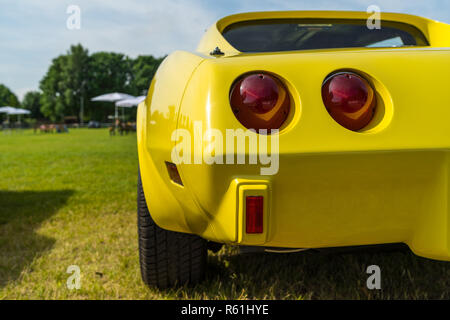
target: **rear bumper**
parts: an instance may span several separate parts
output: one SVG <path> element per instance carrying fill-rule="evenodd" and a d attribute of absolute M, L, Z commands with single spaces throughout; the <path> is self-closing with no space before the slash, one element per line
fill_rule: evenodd
<path fill-rule="evenodd" d="M 412 152 L 397 152 L 302 155 L 280 155 L 280 169 L 276 176 L 262 177 L 251 173 L 259 171 L 257 166 L 237 165 L 180 165 L 186 188 L 190 190 L 198 209 L 194 215 L 185 209 L 185 218 L 190 231 L 210 240 L 243 245 L 300 248 L 315 248 L 363 245 L 404 242 L 418 255 L 439 260 L 450 260 L 449 153 L 444 151 Z M 249 195 L 264 195 L 264 233 L 259 235 L 245 234 L 245 197 Z"/>
<path fill-rule="evenodd" d="M 144 148 L 139 152 L 142 179 L 147 200 L 153 219 L 161 227 L 169 230 L 196 234 L 204 238 L 217 242 L 253 246 L 296 248 L 317 248 L 395 243 L 406 243 L 417 255 L 433 259 L 450 261 L 450 151 L 412 151 L 297 155 L 293 154 L 280 154 L 279 172 L 273 176 L 259 176 L 260 167 L 256 165 L 188 165 L 182 164 L 178 166 L 184 186 L 179 186 L 171 182 L 165 168 L 159 165 L 162 161 L 155 161 Z M 259 235 L 245 234 L 245 197 L 249 195 L 264 195 L 264 233 Z"/>

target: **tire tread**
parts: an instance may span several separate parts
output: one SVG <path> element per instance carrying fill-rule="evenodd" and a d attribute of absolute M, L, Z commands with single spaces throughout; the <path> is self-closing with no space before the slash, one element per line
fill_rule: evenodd
<path fill-rule="evenodd" d="M 149 286 L 155 286 L 162 289 L 179 285 L 192 284 L 200 282 L 203 278 L 206 270 L 207 250 L 206 240 L 194 235 L 164 230 L 156 225 L 151 216 L 147 206 L 141 180 L 140 173 L 138 175 L 138 192 L 137 196 L 138 220 L 139 255 L 141 274 L 143 281 Z"/>

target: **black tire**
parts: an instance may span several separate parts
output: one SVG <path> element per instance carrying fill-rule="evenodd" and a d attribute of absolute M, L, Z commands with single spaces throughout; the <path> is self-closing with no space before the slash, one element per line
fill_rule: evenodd
<path fill-rule="evenodd" d="M 156 225 L 151 216 L 147 207 L 142 185 L 141 178 L 139 172 L 138 179 L 137 201 L 138 213 L 138 222 L 139 252 L 141 275 L 144 282 L 149 286 L 155 286 L 161 289 L 180 285 L 199 283 L 203 278 L 206 270 L 207 252 L 207 241 L 195 235 L 164 230 Z"/>

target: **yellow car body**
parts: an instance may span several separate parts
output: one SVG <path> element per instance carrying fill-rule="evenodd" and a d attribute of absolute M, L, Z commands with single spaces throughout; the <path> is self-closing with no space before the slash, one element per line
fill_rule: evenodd
<path fill-rule="evenodd" d="M 291 11 L 287 12 L 262 12 L 233 15 L 218 21 L 206 32 L 196 52 L 177 51 L 166 57 L 152 81 L 146 100 L 138 106 L 137 129 L 140 173 L 148 209 L 157 225 L 166 230 L 194 234 L 211 241 L 236 245 L 289 248 L 317 248 L 397 243 L 406 243 L 416 255 L 450 262 L 450 100 L 448 91 L 450 70 L 450 25 L 406 14 L 381 13 L 382 21 L 402 22 L 414 26 L 423 33 L 430 45 L 410 48 L 352 48 L 260 53 L 241 53 L 226 41 L 221 33 L 229 25 L 236 22 L 263 19 L 302 18 L 339 19 L 368 19 L 366 12 Z M 169 174 L 167 164 L 179 139 L 173 136 L 177 129 L 185 129 L 195 137 L 194 123 L 202 121 L 201 135 L 209 128 L 230 129 L 245 129 L 231 111 L 229 98 L 231 86 L 240 75 L 259 70 L 267 71 L 280 77 L 291 95 L 292 105 L 288 121 L 279 131 L 279 169 L 275 175 L 260 175 L 260 166 L 251 164 L 178 164 L 177 169 L 183 185 L 175 183 Z M 375 119 L 367 128 L 357 132 L 347 130 L 332 119 L 325 108 L 320 92 L 323 81 L 330 73 L 342 69 L 355 70 L 364 75 L 375 89 L 379 106 Z M 246 234 L 245 229 L 245 197 L 254 195 L 264 196 L 264 231 L 259 234 Z M 193 157 L 204 151 L 206 143 L 197 141 Z M 217 46 L 224 55 L 210 55 Z M 247 148 L 247 156 L 253 151 Z"/>

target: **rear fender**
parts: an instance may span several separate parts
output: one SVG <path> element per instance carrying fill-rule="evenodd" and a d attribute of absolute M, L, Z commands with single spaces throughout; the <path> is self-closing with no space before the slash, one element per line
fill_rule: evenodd
<path fill-rule="evenodd" d="M 138 106 L 137 121 L 137 131 L 139 163 L 143 188 L 149 210 L 155 223 L 162 228 L 169 230 L 183 232 L 191 232 L 184 217 L 186 212 L 192 212 L 195 206 L 190 195 L 186 189 L 168 179 L 168 174 L 165 162 L 171 160 L 171 153 L 174 143 L 171 139 L 172 133 L 176 130 L 178 117 L 178 109 L 183 98 L 184 91 L 193 72 L 203 60 L 201 56 L 186 52 L 178 51 L 167 57 L 159 68 L 151 84 L 145 101 Z"/>

